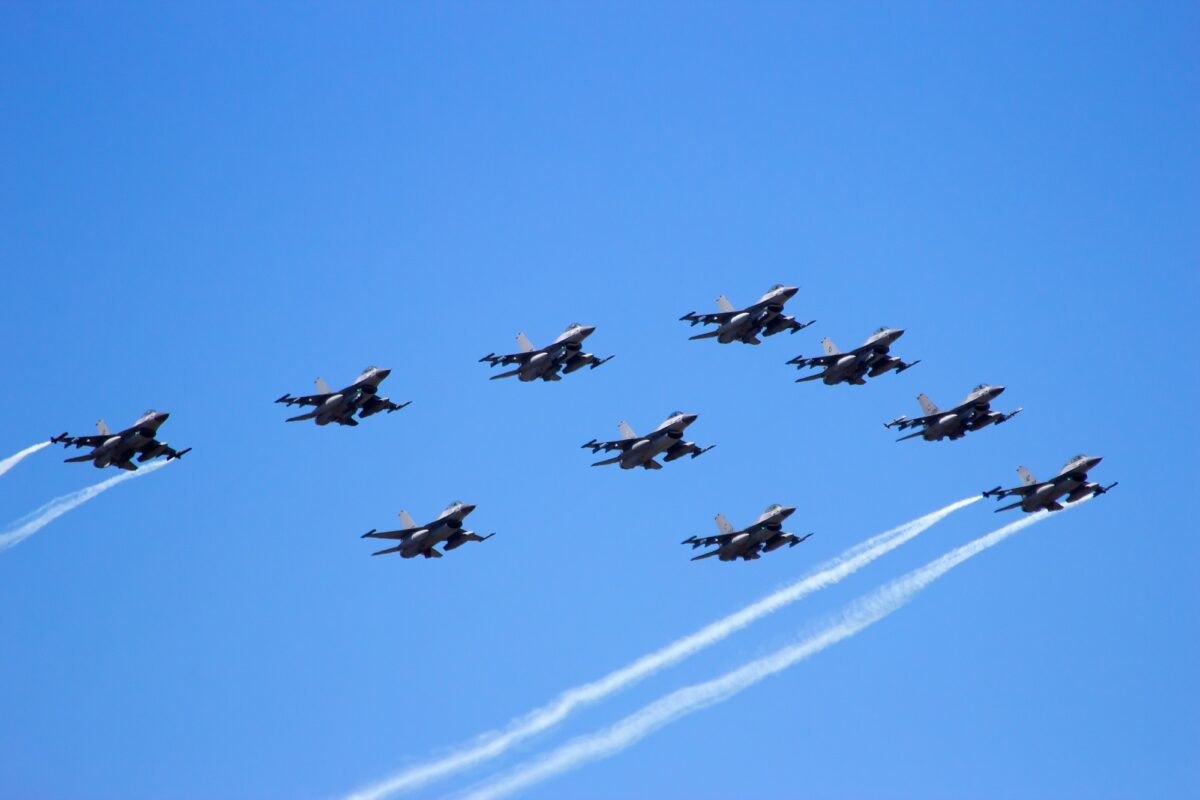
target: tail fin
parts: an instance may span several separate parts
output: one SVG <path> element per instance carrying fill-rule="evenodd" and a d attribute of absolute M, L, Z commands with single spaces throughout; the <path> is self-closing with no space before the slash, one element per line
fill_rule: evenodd
<path fill-rule="evenodd" d="M 720 295 L 717 299 L 717 303 L 719 311 L 724 312 L 731 312 L 735 310 L 730 302 L 725 295 Z"/>
<path fill-rule="evenodd" d="M 99 419 L 96 423 L 96 428 L 99 434 L 105 436 L 112 435 L 107 424 L 103 419 Z"/>
<path fill-rule="evenodd" d="M 1033 485 L 1038 482 L 1034 475 L 1023 465 L 1017 468 L 1017 472 L 1021 479 L 1024 485 Z"/>
<path fill-rule="evenodd" d="M 318 377 L 315 382 L 318 394 L 332 394 L 332 391 L 328 385 L 322 377 Z"/>
<path fill-rule="evenodd" d="M 619 422 L 618 427 L 620 434 L 623 439 L 634 439 L 638 438 L 636 434 L 628 422 L 623 420 Z"/>
<path fill-rule="evenodd" d="M 519 348 L 522 353 L 532 352 L 536 349 L 532 343 L 522 331 L 515 337 Z"/>
<path fill-rule="evenodd" d="M 920 393 L 917 398 L 923 412 L 927 416 L 931 416 L 939 413 L 939 408 L 925 393 Z"/>
<path fill-rule="evenodd" d="M 735 532 L 734 528 L 722 514 L 718 513 L 715 517 L 715 520 L 719 533 L 723 534 L 727 534 Z"/>
<path fill-rule="evenodd" d="M 416 528 L 417 526 L 409 514 L 406 510 L 401 510 L 398 515 L 403 529 L 407 529 Z"/>
<path fill-rule="evenodd" d="M 829 337 L 824 337 L 821 342 L 825 355 L 836 355 L 841 352 Z"/>

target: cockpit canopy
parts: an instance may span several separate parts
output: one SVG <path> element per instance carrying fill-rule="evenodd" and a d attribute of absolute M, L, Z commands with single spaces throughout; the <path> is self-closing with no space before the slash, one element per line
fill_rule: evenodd
<path fill-rule="evenodd" d="M 982 383 L 972 389 L 972 393 L 976 393 L 990 388 L 990 384 Z"/>
<path fill-rule="evenodd" d="M 1077 463 L 1084 461 L 1088 458 L 1086 454 L 1079 454 L 1072 457 L 1064 464 L 1064 468 Z"/>
<path fill-rule="evenodd" d="M 771 513 L 783 508 L 782 504 L 774 503 L 767 506 L 763 513 Z"/>

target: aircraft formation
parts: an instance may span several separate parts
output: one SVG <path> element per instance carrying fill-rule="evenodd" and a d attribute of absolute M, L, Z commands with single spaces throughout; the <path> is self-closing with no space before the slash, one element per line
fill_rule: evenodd
<path fill-rule="evenodd" d="M 715 328 L 688 338 L 692 340 L 715 338 L 718 343 L 762 344 L 760 340 L 786 331 L 793 334 L 814 324 L 783 313 L 785 304 L 797 294 L 798 287 L 775 285 L 748 307 L 736 310 L 724 294 L 717 299 L 718 312 L 705 314 L 690 312 L 679 320 Z M 65 431 L 49 442 L 92 451 L 65 459 L 68 463 L 91 461 L 96 468 L 112 466 L 132 471 L 153 458 L 179 459 L 192 449 L 177 450 L 156 437 L 169 413 L 149 410 L 126 429 L 113 434 L 103 420 L 97 422 L 97 436 L 69 436 Z M 661 470 L 665 464 L 687 456 L 694 459 L 714 448 L 684 440 L 685 430 L 698 420 L 698 414 L 675 411 L 648 434 L 639 437 L 625 420 L 617 425 L 621 438 L 604 442 L 594 438 L 581 446 L 593 453 L 616 453 L 591 466 L 618 464 L 622 470 Z M 822 338 L 823 356 L 791 358 L 786 364 L 817 370 L 795 382 L 820 380 L 827 385 L 861 385 L 888 372 L 903 373 L 921 360 L 905 361 L 891 353 L 892 346 L 905 334 L 904 329 L 882 326 L 861 345 L 843 354 L 828 337 Z M 595 369 L 613 359 L 582 351 L 584 341 L 596 331 L 595 326 L 572 323 L 546 347 L 536 348 L 523 332 L 516 336 L 519 352 L 501 355 L 492 352 L 478 360 L 491 366 L 514 367 L 489 379 L 516 377 L 522 382 L 555 381 L 584 367 Z M 366 417 L 401 410 L 412 402 L 397 403 L 380 395 L 380 384 L 391 374 L 389 369 L 368 366 L 352 383 L 335 393 L 321 377 L 316 379 L 317 394 L 294 397 L 285 393 L 275 403 L 312 409 L 285 421 L 313 420 L 316 425 L 356 426 Z M 1002 412 L 990 407 L 1006 387 L 979 384 L 955 407 L 943 412 L 925 393 L 917 395 L 923 417 L 897 417 L 884 425 L 886 429 L 918 429 L 896 441 L 920 437 L 926 441 L 957 440 L 974 431 L 1011 420 L 1024 409 Z M 785 546 L 791 548 L 814 535 L 783 532 L 783 524 L 797 509 L 773 503 L 748 527 L 737 531 L 722 514 L 716 514 L 717 535 L 688 537 L 681 544 L 715 548 L 692 558 L 698 560 L 715 556 L 722 561 L 750 561 Z M 1023 484 L 1009 488 L 996 487 L 982 493 L 984 497 L 1018 497 L 1018 501 L 995 510 L 1018 508 L 1027 513 L 1062 510 L 1066 504 L 1104 494 L 1118 484 L 1101 485 L 1090 480 L 1088 473 L 1102 461 L 1101 457 L 1081 455 L 1070 458 L 1055 477 L 1039 483 L 1024 465 L 1016 468 Z M 465 518 L 475 510 L 474 504 L 454 501 L 429 523 L 418 526 L 406 510 L 399 513 L 401 528 L 387 531 L 371 530 L 361 536 L 397 542 L 371 555 L 399 554 L 403 558 L 438 558 L 468 542 L 481 542 L 493 537 L 463 529 Z"/>

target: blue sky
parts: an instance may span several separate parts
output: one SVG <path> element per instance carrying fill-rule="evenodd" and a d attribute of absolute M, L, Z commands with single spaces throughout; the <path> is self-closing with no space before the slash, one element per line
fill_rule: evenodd
<path fill-rule="evenodd" d="M 149 406 L 172 411 L 165 438 L 196 450 L 177 466 L 106 492 L 0 556 L 0 795 L 18 798 L 325 798 L 469 738 L 756 598 L 868 535 L 1014 477 L 1018 463 L 1045 477 L 1078 451 L 1107 457 L 1095 477 L 1122 482 L 1113 495 L 1028 531 L 953 572 L 892 618 L 724 704 L 684 720 L 621 755 L 542 785 L 526 797 L 1193 797 L 1200 793 L 1199 557 L 1193 511 L 1200 192 L 1200 82 L 1195 4 L 910 5 L 528 4 L 230 4 L 206 9 L 21 3 L 1 9 L 0 250 L 8 390 L 0 396 L 0 458 L 58 431 L 86 432 L 99 415 L 122 427 Z M 977 503 L 860 573 L 529 743 L 499 768 L 607 722 L 688 681 L 703 680 L 790 641 L 808 624 L 878 584 L 1006 521 Z M 372 558 L 358 535 L 408 509 L 420 520 L 457 498 L 476 503 L 475 527 L 499 535 L 434 563 Z M 392 367 L 386 393 L 413 406 L 350 430 L 286 424 L 274 397 L 352 378 L 368 363 Z M 489 381 L 478 356 L 507 348 L 519 329 L 541 344 L 575 320 L 599 326 L 588 347 L 615 360 L 551 386 Z M 914 412 L 920 390 L 947 406 L 984 380 L 1009 386 L 1000 406 L 1027 409 L 1012 423 L 950 444 L 896 443 L 880 422 Z M 776 281 L 802 286 L 789 310 L 818 324 L 755 348 L 689 341 L 681 313 L 752 300 Z M 593 469 L 581 442 L 614 436 L 618 419 L 647 430 L 676 408 L 700 413 L 691 438 L 716 450 L 652 474 Z M 908 329 L 896 352 L 923 364 L 857 388 L 796 385 L 786 359 L 816 352 L 822 335 L 850 348 L 883 323 Z M 690 563 L 680 539 L 710 530 L 715 512 L 744 523 L 772 501 L 798 505 L 794 527 L 817 536 L 752 564 Z M 0 516 L 12 521 L 51 498 L 109 476 L 43 450 L 0 479 Z M 438 796 L 487 774 L 484 769 L 426 792 Z"/>

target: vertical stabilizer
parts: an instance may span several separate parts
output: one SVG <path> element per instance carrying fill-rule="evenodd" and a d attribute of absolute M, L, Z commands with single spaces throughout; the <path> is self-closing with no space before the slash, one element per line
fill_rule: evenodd
<path fill-rule="evenodd" d="M 728 534 L 736 531 L 724 516 L 723 514 L 719 513 L 715 516 L 716 525 L 720 534 Z"/>
<path fill-rule="evenodd" d="M 719 311 L 724 312 L 731 312 L 735 310 L 731 303 L 725 295 L 720 295 L 717 299 L 717 303 Z"/>
<path fill-rule="evenodd" d="M 839 349 L 837 347 L 829 337 L 824 337 L 821 342 L 825 355 L 836 355 L 840 353 Z"/>
<path fill-rule="evenodd" d="M 516 336 L 516 340 L 521 353 L 526 353 L 536 350 L 536 349 L 532 343 L 522 331 Z"/>
<path fill-rule="evenodd" d="M 417 526 L 409 514 L 406 510 L 401 510 L 398 515 L 403 529 L 408 529 L 417 527 Z"/>
<path fill-rule="evenodd" d="M 111 434 L 110 430 L 107 424 L 103 419 L 99 419 L 96 423 L 96 428 L 99 434 L 102 435 L 107 436 Z"/>
<path fill-rule="evenodd" d="M 638 438 L 636 434 L 628 422 L 623 420 L 619 422 L 618 427 L 622 439 L 634 439 Z"/>
<path fill-rule="evenodd" d="M 917 398 L 923 413 L 927 416 L 931 416 L 939 413 L 939 408 L 925 393 L 920 393 Z"/>
<path fill-rule="evenodd" d="M 315 382 L 316 387 L 318 394 L 332 394 L 332 391 L 328 385 L 322 377 L 318 377 Z"/>
<path fill-rule="evenodd" d="M 1024 465 L 1017 467 L 1017 471 L 1024 485 L 1033 485 L 1037 483 L 1037 479 L 1035 477 Z"/>

